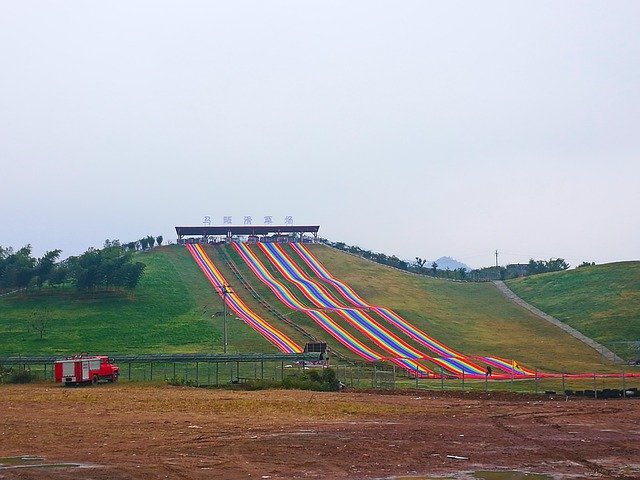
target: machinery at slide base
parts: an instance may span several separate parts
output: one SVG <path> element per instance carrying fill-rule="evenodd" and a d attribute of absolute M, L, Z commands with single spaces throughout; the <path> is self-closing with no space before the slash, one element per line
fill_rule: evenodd
<path fill-rule="evenodd" d="M 61 383 L 65 386 L 73 386 L 87 384 L 96 384 L 100 382 L 117 382 L 119 374 L 119 367 L 111 363 L 107 356 L 97 355 L 80 354 L 78 355 L 70 356 L 54 362 L 54 378 L 56 383 Z"/>

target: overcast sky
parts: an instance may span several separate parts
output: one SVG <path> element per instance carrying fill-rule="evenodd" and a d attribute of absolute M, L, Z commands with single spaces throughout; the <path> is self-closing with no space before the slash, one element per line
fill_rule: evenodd
<path fill-rule="evenodd" d="M 451 256 L 473 267 L 493 265 L 497 248 L 501 264 L 562 256 L 574 265 L 586 260 L 599 263 L 640 258 L 640 1 L 433 2 L 422 1 L 197 1 L 57 2 L 0 0 L 0 245 L 18 248 L 30 242 L 36 255 L 58 247 L 66 257 L 103 244 L 105 239 L 135 240 L 149 234 L 175 240 L 174 225 L 200 225 L 207 215 L 217 225 L 228 215 L 239 225 L 247 215 L 260 225 L 269 214 L 277 224 L 290 214 L 296 224 L 321 224 L 320 236 L 409 259 Z"/>

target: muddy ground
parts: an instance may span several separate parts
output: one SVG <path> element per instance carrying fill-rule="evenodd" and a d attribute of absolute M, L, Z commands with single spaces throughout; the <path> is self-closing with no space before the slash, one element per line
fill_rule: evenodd
<path fill-rule="evenodd" d="M 0 458 L 0 479 L 247 479 L 288 478 L 367 479 L 409 476 L 464 478 L 464 472 L 483 470 L 515 470 L 544 473 L 556 478 L 640 478 L 640 399 L 597 400 L 580 398 L 519 396 L 510 394 L 456 393 L 422 391 L 387 394 L 364 392 L 323 393 L 304 391 L 268 391 L 248 392 L 127 384 L 72 388 L 42 384 L 19 386 L 0 386 Z M 31 462 L 5 458 L 28 455 L 42 457 L 30 463 L 74 463 L 61 467 L 23 467 Z"/>

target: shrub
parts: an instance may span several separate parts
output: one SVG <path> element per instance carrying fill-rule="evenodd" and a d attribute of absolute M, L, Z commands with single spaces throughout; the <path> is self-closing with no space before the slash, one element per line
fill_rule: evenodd
<path fill-rule="evenodd" d="M 335 370 L 328 368 L 327 369 L 306 371 L 299 375 L 285 378 L 282 383 L 283 388 L 323 391 L 336 391 L 340 390 L 341 386 L 336 374 Z"/>
<path fill-rule="evenodd" d="M 15 370 L 12 368 L 8 368 L 0 366 L 0 383 L 21 384 L 29 383 L 34 380 L 35 377 L 29 369 L 22 368 Z"/>
<path fill-rule="evenodd" d="M 195 381 L 191 380 L 186 380 L 183 378 L 174 377 L 165 379 L 165 380 L 168 385 L 176 386 L 180 386 L 193 387 L 197 386 Z"/>

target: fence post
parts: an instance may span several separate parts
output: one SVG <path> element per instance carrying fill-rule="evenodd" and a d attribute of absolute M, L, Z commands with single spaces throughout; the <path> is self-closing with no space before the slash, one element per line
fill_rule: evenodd
<path fill-rule="evenodd" d="M 625 373 L 623 368 L 622 373 L 622 394 L 623 398 L 626 398 L 626 394 L 625 379 Z"/>
<path fill-rule="evenodd" d="M 440 367 L 441 385 L 441 391 L 444 391 L 444 380 L 443 369 L 444 368 Z"/>
<path fill-rule="evenodd" d="M 419 379 L 418 374 L 419 373 L 418 368 L 418 364 L 416 361 L 415 374 L 415 378 L 416 384 L 415 388 L 418 389 L 419 387 L 418 383 Z"/>
<path fill-rule="evenodd" d="M 461 382 L 461 386 L 463 393 L 465 389 L 464 383 L 465 379 L 465 371 L 463 367 L 462 371 Z"/>
<path fill-rule="evenodd" d="M 199 362 L 196 362 L 196 386 L 199 386 Z"/>
<path fill-rule="evenodd" d="M 153 363 L 150 363 L 150 380 L 153 381 Z"/>
<path fill-rule="evenodd" d="M 597 387 L 596 378 L 596 374 L 594 371 L 593 378 L 594 395 L 595 396 L 593 397 L 597 399 Z"/>
<path fill-rule="evenodd" d="M 396 367 L 394 363 L 393 368 L 393 388 L 395 391 L 396 385 Z"/>
<path fill-rule="evenodd" d="M 538 375 L 537 366 L 535 369 L 535 393 L 538 394 Z"/>
<path fill-rule="evenodd" d="M 264 380 L 264 360 L 262 360 L 261 363 L 261 379 Z"/>
<path fill-rule="evenodd" d="M 128 365 L 128 379 L 130 382 L 131 378 L 131 362 L 129 362 Z"/>
<path fill-rule="evenodd" d="M 562 373 L 562 389 L 564 394 L 566 394 L 565 383 L 565 374 L 563 370 Z"/>
<path fill-rule="evenodd" d="M 488 390 L 488 374 L 489 373 L 485 374 L 485 394 Z"/>

